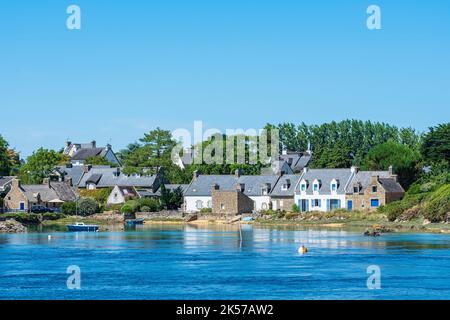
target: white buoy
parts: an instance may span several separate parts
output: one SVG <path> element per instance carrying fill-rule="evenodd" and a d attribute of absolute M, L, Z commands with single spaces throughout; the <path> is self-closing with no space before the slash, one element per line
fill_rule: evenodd
<path fill-rule="evenodd" d="M 50 241 L 52 237 L 51 235 L 48 235 L 48 240 Z"/>
<path fill-rule="evenodd" d="M 308 250 L 305 246 L 302 245 L 298 250 L 298 253 L 304 255 L 302 254 L 306 254 L 308 251 Z"/>

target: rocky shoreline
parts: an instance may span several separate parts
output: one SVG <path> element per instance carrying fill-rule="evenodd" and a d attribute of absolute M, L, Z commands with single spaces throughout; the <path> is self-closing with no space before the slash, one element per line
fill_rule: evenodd
<path fill-rule="evenodd" d="M 26 233 L 28 230 L 26 226 L 15 220 L 11 219 L 12 220 L 0 221 L 0 233 Z"/>

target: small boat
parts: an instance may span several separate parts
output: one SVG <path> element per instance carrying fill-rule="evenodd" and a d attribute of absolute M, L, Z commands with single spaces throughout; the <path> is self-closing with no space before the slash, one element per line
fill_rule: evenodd
<path fill-rule="evenodd" d="M 99 228 L 99 226 L 97 225 L 87 225 L 81 222 L 77 222 L 77 223 L 71 225 L 67 225 L 68 231 L 75 232 L 98 232 Z"/>
<path fill-rule="evenodd" d="M 131 226 L 136 225 L 140 225 L 144 224 L 144 220 L 143 218 L 141 219 L 130 219 L 125 221 L 126 224 Z"/>

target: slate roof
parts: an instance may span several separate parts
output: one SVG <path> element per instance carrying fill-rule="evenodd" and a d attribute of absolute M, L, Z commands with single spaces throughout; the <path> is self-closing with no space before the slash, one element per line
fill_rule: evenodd
<path fill-rule="evenodd" d="M 346 192 L 345 187 L 352 175 L 351 169 L 345 168 L 347 169 L 308 169 L 308 171 L 301 176 L 301 180 L 307 180 L 308 184 L 306 192 L 307 195 L 313 195 L 313 183 L 316 179 L 321 181 L 321 186 L 319 190 L 319 194 L 331 194 L 330 184 L 333 179 L 339 180 L 339 182 L 337 190 L 337 194 L 345 194 Z"/>
<path fill-rule="evenodd" d="M 262 195 L 262 189 L 266 183 L 271 184 L 271 188 L 274 188 L 279 178 L 279 175 L 262 175 L 256 176 L 242 175 L 238 177 L 235 175 L 201 175 L 194 179 L 185 192 L 185 196 L 211 196 L 211 190 L 213 185 L 216 184 L 219 186 L 219 190 L 235 190 L 238 183 L 239 184 L 245 184 L 245 189 L 244 194 L 248 196 L 258 196 Z"/>
<path fill-rule="evenodd" d="M 279 156 L 279 160 L 288 163 L 293 172 L 299 173 L 300 172 L 306 167 L 308 166 L 312 158 L 312 157 L 311 153 L 307 152 L 288 152 L 287 154 L 283 154 Z"/>
<path fill-rule="evenodd" d="M 64 166 L 59 166 L 55 169 L 61 174 L 63 174 L 71 178 L 72 180 L 73 185 L 75 186 L 79 184 L 80 180 L 84 173 L 84 167 L 82 166 L 74 166 L 70 167 Z"/>
<path fill-rule="evenodd" d="M 389 178 L 391 174 L 387 171 L 359 171 L 354 177 L 351 182 L 348 186 L 346 192 L 349 193 L 353 193 L 353 184 L 358 183 L 358 181 L 361 185 L 363 191 L 370 184 L 372 177 L 376 175 L 380 178 Z"/>
<path fill-rule="evenodd" d="M 85 160 L 88 158 L 98 156 L 105 156 L 106 152 L 107 154 L 107 149 L 105 148 L 83 148 L 79 150 L 71 157 L 71 160 Z"/>
<path fill-rule="evenodd" d="M 50 182 L 50 188 L 47 184 L 35 185 L 21 185 L 21 189 L 29 201 L 33 202 L 37 200 L 38 194 L 43 202 L 48 202 L 56 200 L 69 201 L 76 201 L 77 193 L 75 189 L 64 182 Z"/>
<path fill-rule="evenodd" d="M 125 175 L 124 173 L 120 172 L 120 168 L 103 167 L 100 166 L 96 167 L 92 167 L 90 171 L 84 174 L 80 181 L 79 186 L 81 188 L 85 188 L 88 182 L 95 183 L 98 188 L 121 186 L 126 187 L 126 186 L 141 187 L 152 187 L 156 180 L 156 175 L 148 176 Z M 119 174 L 117 177 L 115 174 L 119 169 Z"/>
<path fill-rule="evenodd" d="M 295 188 L 297 184 L 300 180 L 302 175 L 298 175 L 290 174 L 288 175 L 283 175 L 278 181 L 278 182 L 273 189 L 271 196 L 294 196 L 295 192 Z M 282 190 L 282 186 L 283 184 L 287 184 L 288 180 L 290 181 L 290 187 L 286 190 Z"/>
<path fill-rule="evenodd" d="M 76 200 L 78 195 L 76 189 L 65 182 L 55 182 L 51 181 L 50 184 L 51 188 L 53 188 L 58 196 L 60 200 L 67 202 L 70 201 L 72 202 Z"/>
<path fill-rule="evenodd" d="M 0 189 L 4 188 L 5 185 L 11 183 L 11 181 L 16 177 L 12 176 L 0 176 Z"/>
<path fill-rule="evenodd" d="M 140 197 L 157 197 L 161 196 L 161 188 L 160 188 L 155 192 L 153 192 L 153 189 L 149 188 L 144 189 L 140 188 L 142 189 L 137 189 L 137 193 L 138 193 Z M 182 191 L 183 196 L 189 186 L 188 184 L 166 184 L 165 187 L 170 190 L 173 191 L 178 188 L 180 187 Z"/>
<path fill-rule="evenodd" d="M 405 192 L 401 185 L 394 179 L 392 178 L 380 178 L 379 180 L 386 192 L 399 193 L 403 193 Z"/>

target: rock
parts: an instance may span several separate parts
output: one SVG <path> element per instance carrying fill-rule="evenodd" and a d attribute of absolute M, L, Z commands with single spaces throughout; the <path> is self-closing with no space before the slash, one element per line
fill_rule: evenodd
<path fill-rule="evenodd" d="M 5 221 L 0 221 L 0 233 L 25 233 L 27 232 L 27 228 L 19 222 L 18 222 L 14 220 L 7 220 Z"/>
<path fill-rule="evenodd" d="M 184 220 L 185 222 L 189 222 L 194 221 L 198 219 L 198 216 L 195 214 L 191 214 L 193 215 L 188 215 Z"/>
<path fill-rule="evenodd" d="M 428 225 L 431 223 L 428 219 L 424 219 L 424 220 L 422 224 L 423 226 Z"/>

